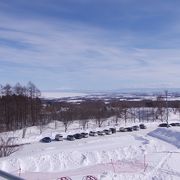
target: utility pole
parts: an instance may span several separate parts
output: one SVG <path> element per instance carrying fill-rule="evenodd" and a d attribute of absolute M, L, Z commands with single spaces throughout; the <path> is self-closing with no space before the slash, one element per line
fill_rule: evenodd
<path fill-rule="evenodd" d="M 166 123 L 169 124 L 168 121 L 168 90 L 165 90 L 166 104 Z M 168 126 L 167 125 L 167 127 L 168 127 Z"/>

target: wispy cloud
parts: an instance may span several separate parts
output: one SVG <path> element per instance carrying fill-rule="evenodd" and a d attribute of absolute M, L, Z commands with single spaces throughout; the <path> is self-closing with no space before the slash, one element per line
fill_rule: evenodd
<path fill-rule="evenodd" d="M 0 83 L 13 82 L 25 82 L 29 80 L 33 81 L 43 89 L 57 89 L 63 87 L 75 89 L 108 89 L 148 87 L 179 87 L 180 80 L 178 78 L 180 75 L 179 69 L 180 65 L 179 56 L 180 58 L 180 48 L 177 37 L 179 37 L 178 28 L 180 23 L 177 17 L 173 22 L 173 27 L 169 27 L 165 22 L 164 25 L 167 29 L 163 30 L 158 26 L 157 34 L 149 31 L 142 32 L 138 26 L 133 24 L 131 14 L 123 14 L 128 18 L 119 21 L 129 20 L 130 24 L 125 24 L 126 29 L 114 26 L 113 28 L 98 25 L 98 20 L 93 23 L 82 22 L 83 16 L 79 20 L 62 16 L 52 17 L 52 10 L 63 13 L 70 14 L 74 12 L 63 6 L 58 9 L 55 3 L 50 6 L 49 13 L 41 12 L 32 9 L 38 14 L 34 15 L 25 14 L 25 18 L 16 13 L 15 9 L 12 10 L 16 15 L 12 13 L 0 12 Z M 151 16 L 146 5 L 139 15 L 136 11 L 136 23 L 144 22 L 142 15 L 145 11 L 151 19 L 150 22 L 155 18 Z M 162 11 L 169 11 L 168 5 L 162 7 Z M 48 10 L 48 7 L 41 3 L 37 6 L 45 6 L 44 11 Z M 8 8 L 6 2 L 3 5 L 5 9 Z M 124 6 L 128 6 L 123 0 Z M 112 16 L 117 20 L 118 16 Z M 86 15 L 84 11 L 81 16 Z M 174 14 L 178 14 L 177 9 Z M 156 12 L 157 17 L 160 12 Z M 79 3 L 85 3 L 78 0 Z M 132 4 L 132 1 L 127 2 Z"/>

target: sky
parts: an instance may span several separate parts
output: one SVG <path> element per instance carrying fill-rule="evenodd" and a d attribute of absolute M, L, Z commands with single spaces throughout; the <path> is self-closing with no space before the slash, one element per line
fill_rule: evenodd
<path fill-rule="evenodd" d="M 92 90 L 96 91 L 101 90 L 115 90 L 127 88 L 131 89 L 136 88 L 180 88 L 180 0 L 29 0 L 0 0 L 0 84 L 4 84 L 9 83 L 13 85 L 17 83 L 26 84 L 31 80 L 41 91 L 56 90 Z"/>

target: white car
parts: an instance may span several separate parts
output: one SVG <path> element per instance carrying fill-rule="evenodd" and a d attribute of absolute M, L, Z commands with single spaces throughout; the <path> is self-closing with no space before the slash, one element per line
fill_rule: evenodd
<path fill-rule="evenodd" d="M 94 131 L 90 131 L 89 134 L 89 136 L 98 136 L 98 133 Z"/>
<path fill-rule="evenodd" d="M 97 132 L 99 136 L 104 136 L 105 134 L 105 132 L 103 131 L 99 131 Z"/>
<path fill-rule="evenodd" d="M 55 139 L 57 141 L 63 141 L 63 135 L 60 134 L 56 134 Z"/>

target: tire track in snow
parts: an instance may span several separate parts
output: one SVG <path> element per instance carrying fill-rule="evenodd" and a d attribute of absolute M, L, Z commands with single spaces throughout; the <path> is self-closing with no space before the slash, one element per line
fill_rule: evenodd
<path fill-rule="evenodd" d="M 163 168 L 163 167 L 167 162 L 170 157 L 171 157 L 172 153 L 170 152 L 168 152 L 168 154 L 162 158 L 160 162 L 159 161 L 158 165 L 153 168 L 154 169 L 148 172 L 149 173 L 145 173 L 144 180 L 146 180 L 153 179 L 153 175 Z"/>
<path fill-rule="evenodd" d="M 175 176 L 179 178 L 180 180 L 180 172 L 176 171 L 171 168 L 170 167 L 167 163 L 167 168 L 166 169 L 162 167 L 162 168 L 159 169 L 160 172 L 161 170 L 161 172 L 169 175 L 169 177 L 170 175 L 172 180 L 173 180 L 173 176 Z M 178 152 L 171 152 L 171 157 L 170 155 L 169 160 L 173 155 L 173 153 L 180 153 Z M 167 160 L 166 163 L 168 160 L 167 158 Z"/>

